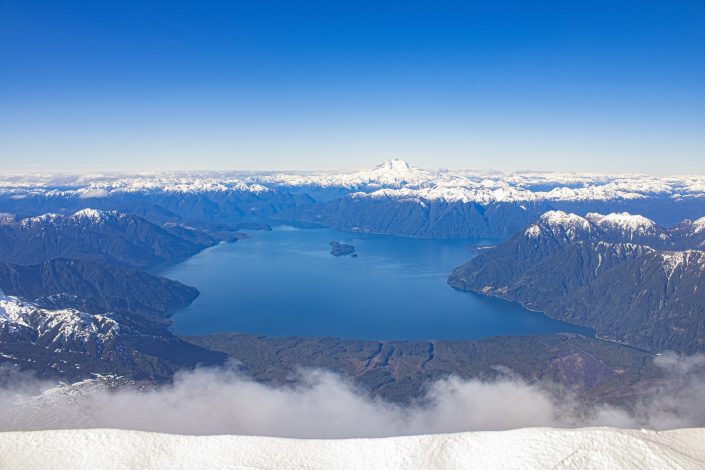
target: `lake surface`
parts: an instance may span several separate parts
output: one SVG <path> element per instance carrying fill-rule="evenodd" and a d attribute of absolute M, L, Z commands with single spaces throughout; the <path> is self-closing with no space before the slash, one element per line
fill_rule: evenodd
<path fill-rule="evenodd" d="M 447 285 L 446 280 L 452 270 L 473 256 L 472 247 L 494 242 L 490 240 L 418 240 L 387 236 L 357 235 L 325 229 L 297 229 L 290 227 L 279 227 L 270 232 L 250 232 L 251 238 L 210 248 L 184 262 L 162 270 L 158 274 L 197 287 L 202 294 L 189 306 L 174 313 L 171 331 L 191 335 L 233 331 L 271 336 L 330 336 L 365 339 L 468 339 L 499 335 L 528 335 L 561 332 L 575 332 L 590 335 L 592 331 L 550 319 L 542 314 L 528 311 L 517 304 L 456 290 Z M 355 245 L 358 257 L 334 257 L 329 253 L 331 240 Z"/>

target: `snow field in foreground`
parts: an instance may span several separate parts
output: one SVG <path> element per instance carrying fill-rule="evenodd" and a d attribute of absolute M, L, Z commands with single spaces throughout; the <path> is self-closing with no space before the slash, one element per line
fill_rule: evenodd
<path fill-rule="evenodd" d="M 23 469 L 71 468 L 75 470 L 112 469 L 274 469 L 446 469 L 545 468 L 568 469 L 576 468 L 705 469 L 705 429 L 685 429 L 659 432 L 598 428 L 573 429 L 527 428 L 509 431 L 463 433 L 368 439 L 324 440 L 304 440 L 243 436 L 188 436 L 106 429 L 21 432 L 0 433 L 0 469 Z"/>

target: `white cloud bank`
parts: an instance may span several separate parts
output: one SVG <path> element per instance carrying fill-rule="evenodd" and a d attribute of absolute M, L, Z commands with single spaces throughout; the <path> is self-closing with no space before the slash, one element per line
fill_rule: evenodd
<path fill-rule="evenodd" d="M 0 400 L 5 406 L 0 418 L 0 430 L 25 430 L 83 428 L 115 428 L 185 434 L 236 434 L 307 438 L 373 437 L 485 430 L 498 430 L 540 426 L 563 427 L 602 426 L 662 429 L 705 426 L 705 381 L 700 373 L 705 362 L 703 355 L 684 358 L 667 354 L 656 359 L 656 363 L 674 373 L 674 379 L 644 396 L 628 410 L 610 405 L 583 406 L 574 396 L 549 385 L 530 383 L 510 375 L 494 381 L 464 380 L 453 377 L 433 383 L 424 398 L 410 405 L 399 405 L 373 398 L 336 375 L 319 371 L 304 371 L 295 385 L 275 386 L 254 382 L 233 369 L 204 369 L 177 374 L 172 385 L 146 391 L 133 388 L 111 391 L 94 387 L 42 390 L 42 385 L 16 374 L 2 381 L 12 384 L 0 389 Z"/>

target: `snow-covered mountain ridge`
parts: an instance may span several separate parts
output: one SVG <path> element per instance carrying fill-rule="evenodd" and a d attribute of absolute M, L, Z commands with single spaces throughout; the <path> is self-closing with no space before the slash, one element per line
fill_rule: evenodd
<path fill-rule="evenodd" d="M 374 469 L 385 470 L 419 468 L 430 470 L 523 468 L 584 469 L 653 469 L 658 468 L 699 469 L 705 467 L 705 429 L 679 429 L 667 431 L 627 430 L 610 428 L 560 429 L 546 428 L 527 428 L 501 432 L 473 432 L 370 439 L 304 440 L 231 435 L 209 436 L 188 436 L 106 429 L 0 433 L 0 468 L 45 469 L 49 460 L 55 468 L 70 468 L 78 470 L 139 468 L 147 470 L 168 468 L 174 470 L 200 468 L 234 469 L 255 468 L 263 470 L 310 469 Z"/>
<path fill-rule="evenodd" d="M 348 172 L 285 172 L 275 173 L 221 172 L 155 173 L 71 176 L 31 175 L 0 178 L 0 194 L 17 198 L 39 195 L 54 197 L 69 197 L 90 198 L 134 192 L 197 193 L 222 192 L 247 192 L 258 194 L 280 188 L 298 189 L 314 187 L 343 189 L 359 197 L 440 200 L 451 202 L 474 202 L 486 204 L 492 202 L 603 200 L 622 199 L 640 199 L 657 195 L 675 198 L 705 197 L 705 176 L 662 177 L 643 175 L 610 175 L 555 172 L 551 173 L 529 172 L 507 173 L 484 171 L 457 171 L 421 169 L 396 158 L 382 163 L 373 168 Z"/>
<path fill-rule="evenodd" d="M 695 249 L 701 248 L 705 236 L 700 235 L 702 231 L 698 224 L 686 220 L 674 228 L 669 230 L 662 227 L 652 220 L 640 215 L 634 215 L 627 212 L 617 213 L 612 213 L 605 215 L 592 212 L 583 216 L 558 210 L 553 210 L 543 213 L 536 222 L 528 226 L 524 231 L 525 236 L 531 238 L 538 238 L 545 235 L 571 241 L 592 239 L 603 243 L 608 242 L 634 244 L 646 246 L 656 249 L 668 249 L 672 250 Z"/>
<path fill-rule="evenodd" d="M 53 213 L 49 213 L 38 216 L 26 218 L 21 221 L 20 227 L 25 228 L 37 225 L 47 224 L 51 225 L 62 224 L 80 224 L 84 222 L 96 224 L 105 223 L 110 221 L 119 222 L 128 220 L 128 215 L 117 211 L 105 211 L 88 208 L 84 208 L 72 214 L 68 215 Z M 0 223 L 11 223 L 12 219 L 5 219 L 4 221 L 0 221 Z"/>
<path fill-rule="evenodd" d="M 384 234 L 418 238 L 503 238 L 517 232 L 546 211 L 557 210 L 578 213 L 622 213 L 641 214 L 668 228 L 685 219 L 697 220 L 705 215 L 705 176 L 664 177 L 632 174 L 613 175 L 566 173 L 463 171 L 418 168 L 401 160 L 390 160 L 369 169 L 345 172 L 227 172 L 151 173 L 69 176 L 36 175 L 7 177 L 0 181 L 0 217 L 24 217 L 50 213 L 70 214 L 89 207 L 105 211 L 116 210 L 141 217 L 158 225 L 178 223 L 196 226 L 220 226 L 244 223 L 275 225 L 281 223 L 310 227 L 323 226 L 343 231 Z M 608 219 L 601 223 L 619 222 Z M 697 227 L 705 227 L 701 219 Z"/>
<path fill-rule="evenodd" d="M 690 266 L 697 270 L 705 271 L 705 252 L 701 249 L 703 245 L 701 233 L 698 225 L 689 221 L 685 221 L 677 227 L 671 230 L 664 229 L 653 221 L 643 216 L 626 213 L 613 213 L 605 215 L 589 212 L 585 217 L 561 211 L 549 211 L 542 215 L 536 223 L 530 225 L 523 233 L 527 238 L 536 239 L 543 237 L 570 242 L 588 242 L 594 244 L 593 250 L 598 254 L 599 260 L 609 252 L 621 255 L 628 253 L 635 255 L 658 252 L 660 258 L 663 262 L 663 270 L 671 274 L 680 266 Z"/>
<path fill-rule="evenodd" d="M 82 379 L 91 374 L 113 374 L 146 378 L 163 378 L 173 375 L 174 371 L 181 368 L 191 368 L 198 364 L 221 364 L 224 359 L 222 354 L 212 353 L 186 343 L 169 333 L 163 323 L 139 316 L 121 312 L 87 313 L 74 308 L 43 308 L 37 304 L 21 298 L 0 293 L 0 362 L 20 371 L 27 370 L 36 371 L 38 377 L 57 378 L 64 380 Z"/>
<path fill-rule="evenodd" d="M 444 200 L 450 202 L 476 202 L 480 203 L 558 200 L 585 200 L 636 199 L 658 194 L 676 197 L 705 196 L 705 177 L 657 177 L 642 175 L 612 175 L 547 172 L 547 173 L 533 172 L 509 173 L 482 171 L 456 171 L 421 169 L 400 160 L 390 160 L 371 169 L 346 173 L 319 173 L 308 175 L 292 175 L 284 173 L 252 177 L 263 184 L 296 187 L 312 186 L 345 188 L 358 191 L 355 197 L 392 198 L 417 198 L 429 200 Z"/>
<path fill-rule="evenodd" d="M 672 229 L 666 229 L 646 217 L 624 213 L 599 214 L 589 212 L 585 217 L 572 213 L 555 210 L 546 212 L 516 235 L 457 268 L 448 280 L 455 287 L 518 302 L 558 319 L 594 329 L 600 338 L 607 338 L 655 352 L 670 350 L 692 353 L 705 350 L 705 332 L 702 321 L 705 291 L 699 288 L 705 279 L 705 233 L 697 232 L 697 226 L 687 220 Z"/>
<path fill-rule="evenodd" d="M 48 310 L 14 296 L 8 296 L 0 291 L 0 336 L 19 337 L 25 336 L 34 343 L 38 343 L 77 352 L 82 352 L 89 348 L 95 348 L 100 355 L 105 343 L 114 339 L 120 332 L 120 327 L 117 322 L 107 315 L 93 315 L 73 309 Z"/>

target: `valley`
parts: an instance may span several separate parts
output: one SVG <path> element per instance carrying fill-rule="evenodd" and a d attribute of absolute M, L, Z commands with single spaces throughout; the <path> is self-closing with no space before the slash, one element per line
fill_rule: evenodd
<path fill-rule="evenodd" d="M 492 379 L 508 372 L 529 381 L 552 381 L 588 400 L 627 402 L 672 380 L 651 362 L 667 348 L 688 353 L 702 350 L 702 250 L 705 242 L 701 210 L 705 196 L 702 179 L 536 173 L 509 174 L 423 170 L 394 159 L 370 170 L 333 174 L 172 174 L 33 181 L 0 183 L 0 286 L 4 313 L 0 317 L 0 362 L 51 380 L 79 380 L 106 373 L 150 384 L 168 383 L 177 371 L 236 362 L 254 380 L 275 384 L 287 383 L 298 368 L 326 369 L 346 377 L 371 394 L 399 403 L 421 397 L 428 383 L 449 376 Z"/>

